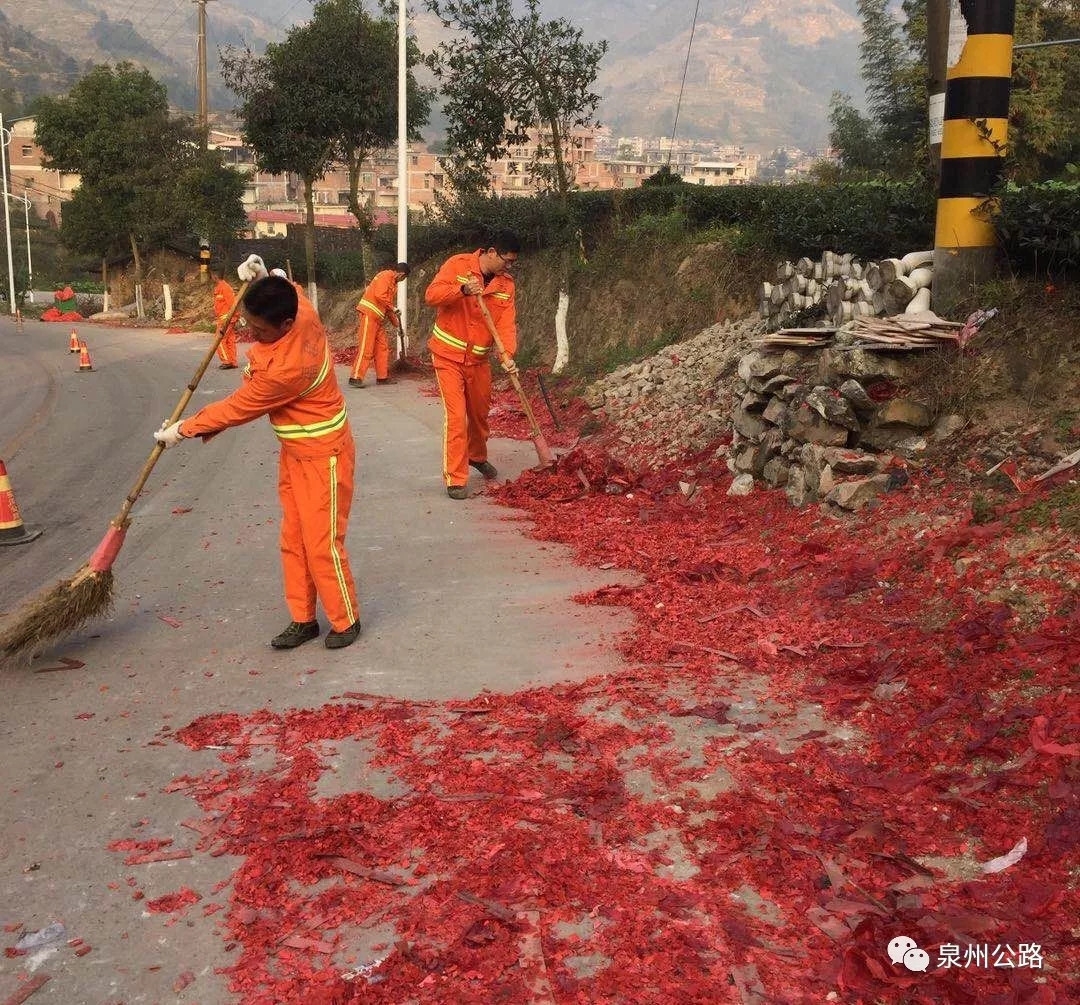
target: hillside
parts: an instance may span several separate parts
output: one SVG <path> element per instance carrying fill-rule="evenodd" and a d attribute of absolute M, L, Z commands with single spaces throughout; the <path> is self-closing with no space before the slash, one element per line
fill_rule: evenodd
<path fill-rule="evenodd" d="M 182 107 L 195 107 L 196 7 L 187 0 L 165 4 L 150 0 L 22 0 L 10 17 L 23 28 L 83 61 L 97 62 L 127 60 L 144 65 L 169 87 L 170 100 Z M 281 32 L 257 12 L 266 9 L 268 17 L 275 7 L 251 4 L 252 14 L 232 3 L 216 0 L 208 6 L 208 49 L 212 104 L 220 108 L 232 107 L 233 96 L 222 84 L 218 72 L 218 48 L 223 45 L 247 43 L 260 50 L 268 40 L 281 37 Z M 294 5 L 294 17 L 304 13 L 306 5 Z M 7 62 L 0 55 L 0 66 Z"/>
<path fill-rule="evenodd" d="M 67 88 L 81 73 L 80 64 L 59 47 L 44 41 L 25 29 L 13 23 L 0 10 L 0 110 L 9 115 L 21 112 L 29 102 L 42 94 L 53 93 Z"/>
<path fill-rule="evenodd" d="M 679 135 L 769 148 L 785 144 L 819 146 L 827 136 L 827 101 L 834 90 L 861 93 L 857 72 L 859 28 L 852 0 L 799 0 L 781 5 L 779 0 L 702 0 L 680 116 Z M 644 0 L 545 0 L 544 11 L 549 17 L 565 17 L 584 28 L 587 38 L 606 38 L 611 45 L 600 74 L 601 120 L 619 134 L 665 135 L 671 130 L 690 34 L 693 5 L 683 0 L 655 3 Z M 23 0 L 11 17 L 27 30 L 51 41 L 80 60 L 128 59 L 144 64 L 169 85 L 171 100 L 188 108 L 194 104 L 195 6 L 185 1 L 161 4 L 155 0 Z M 285 0 L 215 0 L 208 7 L 211 96 L 214 107 L 228 109 L 234 100 L 217 75 L 218 46 L 246 42 L 257 50 L 310 13 L 310 4 Z M 443 31 L 427 12 L 416 10 L 413 23 L 420 46 L 430 51 Z"/>

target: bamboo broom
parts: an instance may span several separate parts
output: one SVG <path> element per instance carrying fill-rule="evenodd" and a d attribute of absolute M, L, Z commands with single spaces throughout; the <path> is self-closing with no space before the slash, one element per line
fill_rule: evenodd
<path fill-rule="evenodd" d="M 108 612 L 113 606 L 114 579 L 112 567 L 123 545 L 132 509 L 165 447 L 157 442 L 139 475 L 94 553 L 73 577 L 48 588 L 23 606 L 10 626 L 0 633 L 0 658 L 8 660 L 35 652 L 52 641 L 77 630 L 91 620 Z M 241 286 L 230 311 L 167 422 L 171 424 L 179 421 L 238 311 L 251 282 L 245 281 Z"/>
<path fill-rule="evenodd" d="M 541 431 L 530 404 L 516 372 L 509 372 L 509 378 L 519 397 L 529 424 L 532 438 L 540 463 L 538 467 L 542 469 L 555 467 L 556 462 Z M 476 298 L 495 346 L 503 363 L 510 358 L 498 333 L 482 294 L 478 294 Z"/>

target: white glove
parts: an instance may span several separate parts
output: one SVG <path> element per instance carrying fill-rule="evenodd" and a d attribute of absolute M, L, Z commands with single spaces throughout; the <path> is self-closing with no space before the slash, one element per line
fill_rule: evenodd
<path fill-rule="evenodd" d="M 267 277 L 268 272 L 263 261 L 259 255 L 250 255 L 238 268 L 237 272 L 241 281 L 248 282 Z"/>
<path fill-rule="evenodd" d="M 179 421 L 170 425 L 166 422 L 163 422 L 159 430 L 154 432 L 153 436 L 155 440 L 163 445 L 166 449 L 182 442 L 185 438 L 180 431 L 181 422 Z"/>

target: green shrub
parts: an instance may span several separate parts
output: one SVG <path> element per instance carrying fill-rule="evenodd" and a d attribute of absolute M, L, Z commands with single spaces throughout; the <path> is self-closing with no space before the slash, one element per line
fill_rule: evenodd
<path fill-rule="evenodd" d="M 995 226 L 1013 264 L 1038 273 L 1070 271 L 1080 266 L 1080 183 L 1047 182 L 1019 187 L 1009 184 L 1001 194 L 1000 213 L 995 219 Z"/>

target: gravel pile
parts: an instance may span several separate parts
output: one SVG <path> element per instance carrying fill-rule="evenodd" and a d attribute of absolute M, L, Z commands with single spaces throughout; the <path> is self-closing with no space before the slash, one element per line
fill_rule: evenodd
<path fill-rule="evenodd" d="M 764 324 L 757 314 L 743 320 L 723 322 L 704 330 L 690 340 L 668 346 L 651 358 L 619 368 L 587 387 L 584 399 L 591 409 L 601 410 L 618 431 L 618 439 L 643 463 L 661 464 L 684 454 L 700 451 L 718 439 L 730 436 L 738 360 L 749 348 L 749 339 L 764 334 Z"/>

